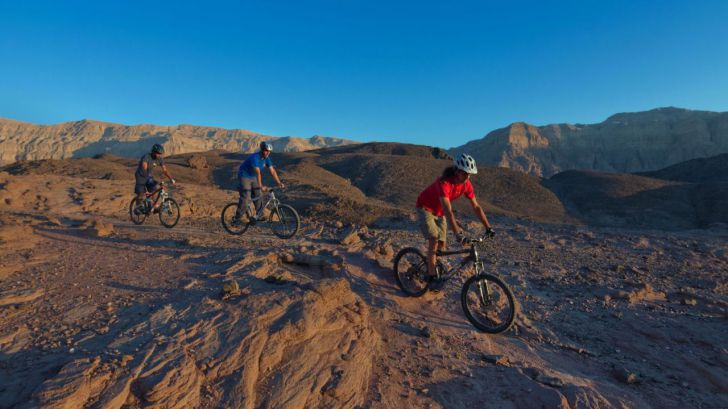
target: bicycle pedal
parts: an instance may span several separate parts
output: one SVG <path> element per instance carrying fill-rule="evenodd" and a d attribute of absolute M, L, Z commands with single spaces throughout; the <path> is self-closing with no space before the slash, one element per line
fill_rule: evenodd
<path fill-rule="evenodd" d="M 444 281 L 435 279 L 434 279 L 430 282 L 429 289 L 430 291 L 434 292 L 438 292 L 442 291 L 444 285 Z"/>

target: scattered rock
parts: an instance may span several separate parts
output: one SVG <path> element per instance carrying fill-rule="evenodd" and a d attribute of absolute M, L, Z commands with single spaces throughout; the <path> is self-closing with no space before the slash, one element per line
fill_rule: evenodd
<path fill-rule="evenodd" d="M 655 291 L 651 285 L 647 283 L 645 283 L 637 290 L 629 294 L 628 299 L 629 303 L 636 303 L 642 301 L 662 301 L 666 300 L 666 294 L 663 292 Z"/>
<path fill-rule="evenodd" d="M 509 359 L 507 356 L 501 355 L 482 355 L 482 360 L 489 363 L 497 365 L 507 366 L 509 363 Z"/>
<path fill-rule="evenodd" d="M 280 260 L 285 263 L 291 264 L 295 262 L 295 258 L 293 254 L 288 253 L 284 253 L 280 255 Z"/>
<path fill-rule="evenodd" d="M 561 388 L 565 385 L 563 381 L 559 378 L 545 375 L 546 374 L 539 374 L 533 379 L 536 381 L 545 385 L 550 386 L 556 388 Z"/>
<path fill-rule="evenodd" d="M 198 155 L 194 155 L 189 158 L 188 158 L 187 162 L 190 168 L 197 169 L 204 169 L 208 167 L 208 163 L 206 158 L 204 156 Z"/>
<path fill-rule="evenodd" d="M 343 263 L 343 258 L 340 256 L 333 256 L 329 254 L 320 253 L 315 255 L 300 253 L 293 254 L 285 253 L 280 257 L 281 261 L 285 263 L 303 265 L 316 270 L 320 273 L 322 277 L 329 278 L 333 277 L 341 268 L 341 264 Z"/>
<path fill-rule="evenodd" d="M 428 326 L 422 326 L 420 329 L 420 336 L 421 336 L 425 338 L 432 338 L 434 337 L 434 333 L 433 332 Z"/>
<path fill-rule="evenodd" d="M 224 299 L 230 298 L 241 294 L 241 290 L 238 283 L 235 279 L 227 279 L 223 284 L 221 297 Z"/>
<path fill-rule="evenodd" d="M 634 384 L 639 382 L 638 376 L 634 373 L 630 371 L 625 368 L 617 368 L 613 373 L 614 377 L 621 382 L 628 384 Z"/>
<path fill-rule="evenodd" d="M 81 226 L 81 228 L 85 229 L 87 233 L 94 237 L 108 237 L 114 233 L 114 229 L 112 224 L 104 221 L 99 218 L 92 218 L 86 220 Z"/>
<path fill-rule="evenodd" d="M 52 215 L 46 215 L 45 217 L 46 221 L 49 225 L 56 226 L 58 227 L 63 226 L 63 223 L 56 217 Z"/>
<path fill-rule="evenodd" d="M 340 243 L 345 246 L 348 247 L 354 247 L 358 245 L 362 244 L 361 239 L 358 232 L 354 229 L 350 229 L 348 232 L 341 241 Z"/>
<path fill-rule="evenodd" d="M 267 283 L 271 284 L 282 285 L 288 283 L 288 280 L 280 276 L 276 275 L 269 275 L 265 277 L 264 281 Z"/>

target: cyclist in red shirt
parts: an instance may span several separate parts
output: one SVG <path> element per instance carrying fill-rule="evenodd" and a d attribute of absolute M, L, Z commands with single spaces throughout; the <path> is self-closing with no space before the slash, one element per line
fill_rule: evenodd
<path fill-rule="evenodd" d="M 456 158 L 453 165 L 445 169 L 441 177 L 439 177 L 418 196 L 416 204 L 420 227 L 428 243 L 427 259 L 428 265 L 428 274 L 432 277 L 436 277 L 436 252 L 444 250 L 446 245 L 447 221 L 448 219 L 458 242 L 462 243 L 464 239 L 462 230 L 455 219 L 451 206 L 451 202 L 464 195 L 470 202 L 475 215 L 479 218 L 485 228 L 488 235 L 494 235 L 494 232 L 484 212 L 476 200 L 470 176 L 478 173 L 475 161 L 471 156 L 463 153 Z"/>

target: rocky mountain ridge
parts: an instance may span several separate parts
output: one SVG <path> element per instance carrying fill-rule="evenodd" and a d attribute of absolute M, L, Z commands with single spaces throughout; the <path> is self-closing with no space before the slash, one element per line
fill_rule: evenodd
<path fill-rule="evenodd" d="M 272 143 L 276 151 L 298 151 L 350 144 L 355 142 L 348 140 L 317 135 L 310 138 L 284 137 L 276 137 L 239 129 L 230 130 L 221 128 L 187 125 L 166 126 L 150 125 L 136 125 L 132 126 L 89 120 L 74 121 L 47 126 L 0 118 L 0 163 L 10 163 L 20 160 L 59 159 L 86 157 L 107 153 L 128 157 L 137 157 L 148 151 L 151 144 L 158 143 L 164 144 L 167 154 L 178 154 L 213 150 L 217 149 L 236 152 L 253 152 L 262 140 L 266 140 Z"/>
<path fill-rule="evenodd" d="M 670 107 L 641 112 L 616 114 L 597 124 L 556 124 L 540 126 L 519 122 L 491 132 L 481 139 L 472 141 L 450 150 L 450 154 L 469 153 L 480 163 L 505 167 L 544 177 L 549 177 L 565 170 L 591 170 L 611 172 L 649 172 L 692 159 L 707 157 L 728 152 L 728 112 L 697 111 Z"/>

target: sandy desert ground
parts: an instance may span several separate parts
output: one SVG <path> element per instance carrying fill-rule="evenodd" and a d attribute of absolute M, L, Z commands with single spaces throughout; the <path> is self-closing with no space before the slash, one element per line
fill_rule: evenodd
<path fill-rule="evenodd" d="M 172 194 L 183 204 L 180 225 L 166 230 L 155 217 L 138 227 L 128 221 L 129 182 L 54 175 L 0 175 L 0 407 L 15 408 L 253 408 L 257 407 L 348 408 L 714 408 L 728 407 L 728 232 L 725 228 L 672 231 L 551 224 L 494 216 L 497 238 L 483 248 L 491 271 L 507 280 L 521 304 L 515 327 L 500 336 L 480 333 L 465 319 L 459 303 L 460 287 L 469 272 L 448 282 L 441 292 L 411 299 L 397 289 L 391 270 L 392 257 L 402 246 L 422 246 L 420 234 L 407 214 L 364 226 L 337 219 L 303 216 L 300 234 L 284 242 L 260 227 L 238 237 L 225 234 L 217 219 L 220 210 L 236 193 L 202 185 L 182 184 Z M 477 234 L 477 224 L 469 220 L 468 229 Z"/>

